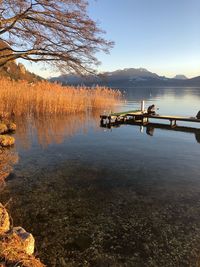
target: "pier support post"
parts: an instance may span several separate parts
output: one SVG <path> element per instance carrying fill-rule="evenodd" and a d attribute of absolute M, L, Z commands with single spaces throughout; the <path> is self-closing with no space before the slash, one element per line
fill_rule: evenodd
<path fill-rule="evenodd" d="M 141 102 L 141 112 L 144 113 L 145 107 L 145 101 L 143 99 Z"/>
<path fill-rule="evenodd" d="M 108 116 L 108 123 L 110 126 L 111 122 L 111 116 Z"/>
<path fill-rule="evenodd" d="M 170 121 L 170 125 L 172 128 L 176 127 L 176 120 L 171 119 Z"/>

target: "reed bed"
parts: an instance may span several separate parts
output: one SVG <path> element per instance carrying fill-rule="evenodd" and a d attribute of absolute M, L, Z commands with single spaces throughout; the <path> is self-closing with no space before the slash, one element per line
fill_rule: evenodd
<path fill-rule="evenodd" d="M 85 112 L 90 110 L 111 108 L 119 102 L 121 95 L 119 91 L 97 86 L 93 88 L 83 87 L 61 86 L 60 84 L 52 83 L 45 81 L 31 84 L 25 81 L 13 81 L 2 78 L 0 82 L 0 114 L 12 114 L 17 116 L 30 115 L 59 115 L 72 113 Z"/>

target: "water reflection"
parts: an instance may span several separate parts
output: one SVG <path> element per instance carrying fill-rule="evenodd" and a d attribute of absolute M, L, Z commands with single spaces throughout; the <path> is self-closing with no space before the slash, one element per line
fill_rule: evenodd
<path fill-rule="evenodd" d="M 138 104 L 141 100 L 145 100 L 147 107 L 152 104 L 156 104 L 156 106 L 160 108 L 159 113 L 162 114 L 169 114 L 187 116 L 195 116 L 199 110 L 200 104 L 199 106 L 200 96 L 200 88 L 162 88 L 156 87 L 158 88 L 127 88 L 122 90 L 127 101 L 126 103 L 121 109 L 125 110 L 129 110 L 133 108 L 138 108 Z"/>
<path fill-rule="evenodd" d="M 123 125 L 126 125 L 139 126 L 141 134 L 142 133 L 144 132 L 144 128 L 146 128 L 146 134 L 153 137 L 155 133 L 155 129 L 160 129 L 168 131 L 176 131 L 178 136 L 178 132 L 191 133 L 193 133 L 198 144 L 199 142 L 200 144 L 200 129 L 198 128 L 184 126 L 180 126 L 176 125 L 176 127 L 171 127 L 170 125 L 157 123 L 151 123 L 145 124 L 138 122 L 127 122 L 121 123 L 113 125 L 111 124 L 100 124 L 100 127 L 105 128 L 112 130 L 112 128 L 118 128 Z"/>
<path fill-rule="evenodd" d="M 195 133 L 195 137 L 197 142 L 200 143 L 200 131 L 199 131 Z"/>
<path fill-rule="evenodd" d="M 149 136 L 153 136 L 155 128 L 151 126 L 146 126 L 146 134 L 151 135 Z"/>
<path fill-rule="evenodd" d="M 17 147 L 31 148 L 34 143 L 40 144 L 44 148 L 51 144 L 61 144 L 64 140 L 81 132 L 86 134 L 89 128 L 92 128 L 98 131 L 99 118 L 99 114 L 104 113 L 109 113 L 110 109 L 106 111 L 102 110 L 96 110 L 84 114 L 72 114 L 67 116 L 30 118 L 18 118 L 17 120 L 18 130 L 16 134 L 17 140 Z M 121 105 L 115 108 L 115 110 L 123 110 L 136 109 L 140 108 L 140 102 L 143 98 L 145 101 L 146 107 L 154 102 L 160 109 L 160 114 L 171 114 L 178 115 L 195 116 L 199 108 L 200 92 L 200 88 L 153 88 L 155 89 L 147 88 L 127 88 L 121 90 L 127 100 Z M 153 135 L 153 129 L 149 130 L 150 125 L 146 130 L 146 134 Z"/>
<path fill-rule="evenodd" d="M 30 148 L 34 142 L 38 143 L 40 145 L 44 148 L 51 144 L 60 144 L 66 139 L 71 137 L 80 132 L 84 133 L 86 134 L 89 128 L 93 127 L 94 129 L 98 128 L 96 123 L 99 119 L 99 111 L 92 111 L 87 114 L 83 113 L 77 114 L 70 114 L 66 116 L 49 117 L 29 118 L 17 118 L 16 122 L 18 126 L 18 130 L 16 134 L 17 142 L 18 147 Z"/>
<path fill-rule="evenodd" d="M 141 101 L 141 99 L 148 100 L 153 99 L 157 100 L 161 98 L 166 96 L 175 98 L 179 101 L 188 97 L 192 97 L 190 96 L 200 98 L 200 89 L 198 88 L 185 88 L 167 87 L 161 88 L 163 87 L 147 88 L 140 87 L 136 87 L 134 88 L 127 88 L 121 89 L 124 94 L 125 98 L 129 101 L 133 100 L 134 101 Z"/>
<path fill-rule="evenodd" d="M 192 181 L 181 179 L 180 184 L 171 177 L 172 173 L 169 174 L 170 180 L 160 171 L 152 168 L 151 173 L 137 165 L 134 171 L 117 168 L 117 164 L 111 169 L 104 169 L 97 167 L 68 161 L 55 167 L 39 171 L 32 179 L 20 178 L 12 181 L 2 197 L 9 198 L 9 190 L 14 194 L 10 213 L 14 215 L 15 223 L 23 226 L 33 233 L 36 238 L 39 254 L 48 266 L 89 266 L 93 267 L 106 266 L 149 266 L 194 266 L 198 257 L 198 252 L 200 237 L 200 208 L 197 199 L 199 195 L 199 187 Z"/>
<path fill-rule="evenodd" d="M 39 257 L 49 266 L 55 267 L 73 266 L 108 267 L 147 266 L 151 267 L 158 266 L 166 267 L 171 266 L 198 266 L 200 251 L 200 185 L 199 166 L 200 148 L 197 144 L 200 135 L 199 130 L 183 126 L 172 128 L 168 125 L 151 124 L 145 129 L 146 125 L 124 125 L 116 129 L 107 131 L 99 127 L 99 111 L 91 114 L 51 118 L 37 118 L 26 120 L 18 119 L 18 129 L 16 133 L 16 146 L 21 158 L 13 172 L 15 179 L 9 179 L 0 196 L 0 201 L 7 202 L 11 196 L 14 200 L 8 204 L 16 225 L 22 225 L 35 236 Z M 124 105 L 117 108 L 121 110 L 138 108 L 140 100 L 146 96 L 146 105 L 153 103 L 160 107 L 160 113 L 195 116 L 199 108 L 199 92 L 194 88 L 194 94 L 188 89 L 181 90 L 163 89 L 150 90 L 141 88 L 130 91 L 130 97 Z M 139 132 L 139 126 L 144 127 L 144 135 Z"/>

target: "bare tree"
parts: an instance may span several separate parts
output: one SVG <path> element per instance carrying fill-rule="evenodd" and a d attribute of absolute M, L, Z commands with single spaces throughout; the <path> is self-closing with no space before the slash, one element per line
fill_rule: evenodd
<path fill-rule="evenodd" d="M 90 72 L 94 70 L 95 65 L 99 63 L 95 56 L 96 52 L 101 51 L 108 52 L 113 43 L 106 40 L 102 37 L 103 32 L 98 26 L 87 14 L 87 0 L 0 0 L 0 40 L 8 45 L 0 46 L 0 67 L 9 62 L 21 58 L 28 61 L 37 62 L 42 61 L 47 63 L 60 70 L 69 71 L 73 70 L 80 73 Z"/>

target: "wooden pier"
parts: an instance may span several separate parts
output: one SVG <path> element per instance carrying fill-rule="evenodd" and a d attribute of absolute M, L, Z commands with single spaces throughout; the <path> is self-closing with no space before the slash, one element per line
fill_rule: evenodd
<path fill-rule="evenodd" d="M 157 114 L 153 115 L 149 115 L 145 110 L 132 110 L 134 111 L 130 111 L 118 113 L 113 113 L 106 115 L 100 115 L 100 119 L 101 123 L 102 126 L 111 125 L 117 125 L 125 123 L 136 123 L 138 122 L 144 125 L 146 125 L 150 123 L 150 119 L 163 120 L 168 120 L 172 128 L 177 126 L 177 121 L 191 122 L 196 123 L 200 123 L 200 119 L 198 119 L 194 117 L 190 117 L 166 115 L 161 115 Z"/>

